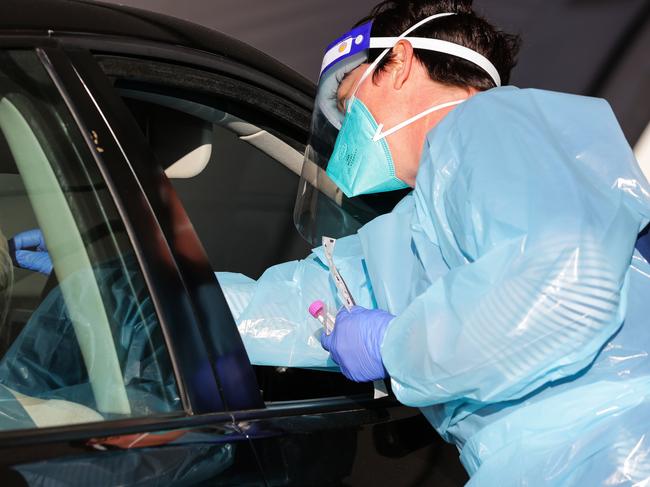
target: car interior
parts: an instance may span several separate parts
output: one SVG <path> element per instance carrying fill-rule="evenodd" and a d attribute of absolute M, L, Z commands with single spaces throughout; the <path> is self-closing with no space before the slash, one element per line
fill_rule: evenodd
<path fill-rule="evenodd" d="M 116 88 L 138 123 L 158 163 L 164 170 L 181 200 L 204 247 L 215 272 L 224 271 L 241 273 L 256 280 L 269 266 L 302 258 L 310 254 L 311 248 L 295 229 L 292 216 L 298 181 L 302 168 L 304 146 L 294 140 L 255 125 L 215 107 L 174 96 L 169 92 L 162 94 L 129 84 L 125 87 L 118 82 Z M 255 365 L 260 390 L 266 403 L 372 393 L 372 385 L 354 383 L 337 373 L 304 369 Z"/>

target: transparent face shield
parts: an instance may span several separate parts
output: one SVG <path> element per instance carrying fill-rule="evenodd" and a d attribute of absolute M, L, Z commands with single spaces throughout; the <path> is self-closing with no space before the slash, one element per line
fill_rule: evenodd
<path fill-rule="evenodd" d="M 327 171 L 345 116 L 345 111 L 339 110 L 337 99 L 338 88 L 344 76 L 369 60 L 369 49 L 379 48 L 384 50 L 362 75 L 355 89 L 372 75 L 377 65 L 397 42 L 405 38 L 417 49 L 431 50 L 461 57 L 482 67 L 494 80 L 496 86 L 500 85 L 499 73 L 488 60 L 474 51 L 454 43 L 430 38 L 407 37 L 411 32 L 429 21 L 454 14 L 442 13 L 427 18 L 410 28 L 399 37 L 371 37 L 372 21 L 357 27 L 329 45 L 322 64 L 308 144 L 305 155 L 294 213 L 294 222 L 301 235 L 314 246 L 319 246 L 323 236 L 339 238 L 355 233 L 366 223 L 384 213 L 391 211 L 395 204 L 408 193 L 410 189 L 347 197 L 328 175 Z M 393 132 L 440 107 L 433 108 L 393 128 L 387 127 L 388 132 Z"/>
<path fill-rule="evenodd" d="M 310 136 L 306 150 L 294 213 L 294 223 L 301 234 L 311 245 L 320 246 L 322 235 L 338 238 L 354 233 L 363 225 L 378 215 L 381 211 L 365 201 L 363 197 L 347 198 L 341 190 L 327 175 L 326 171 L 344 116 L 337 107 L 337 91 L 343 76 L 368 60 L 371 22 L 357 28 L 330 44 L 324 56 L 311 125 Z"/>

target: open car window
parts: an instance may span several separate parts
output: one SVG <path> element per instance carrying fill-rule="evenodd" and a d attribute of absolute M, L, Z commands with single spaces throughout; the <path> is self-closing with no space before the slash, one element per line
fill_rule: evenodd
<path fill-rule="evenodd" d="M 291 216 L 295 199 L 296 184 L 302 165 L 302 153 L 295 147 L 266 130 L 218 108 L 173 96 L 121 88 L 119 92 L 135 117 L 159 163 L 172 183 L 192 221 L 193 225 L 207 252 L 214 272 L 239 272 L 256 280 L 270 265 L 302 258 L 309 254 L 310 248 L 295 231 Z"/>
<path fill-rule="evenodd" d="M 302 167 L 304 144 L 299 129 L 287 130 L 285 124 L 273 122 L 282 118 L 282 114 L 273 113 L 274 104 L 264 105 L 262 92 L 254 114 L 230 85 L 230 94 L 223 94 L 212 82 L 204 81 L 202 87 L 213 86 L 213 93 L 188 90 L 186 86 L 174 86 L 170 79 L 186 79 L 197 76 L 195 68 L 190 74 L 183 72 L 184 67 L 167 65 L 160 72 L 160 79 L 156 80 L 160 62 L 147 66 L 140 60 L 132 60 L 139 69 L 130 69 L 124 65 L 128 60 L 99 62 L 138 123 L 161 169 L 165 171 L 189 216 L 193 226 L 207 253 L 214 271 L 240 274 L 256 280 L 272 265 L 306 258 L 311 252 L 311 246 L 299 235 L 293 223 L 293 211 L 299 177 Z M 270 402 L 321 398 L 372 393 L 372 385 L 352 383 L 336 371 L 324 371 L 275 366 L 254 366 L 264 400 Z M 305 133 L 309 115 L 302 113 L 293 117 L 297 125 L 304 117 Z M 242 86 L 242 94 L 251 88 Z M 210 73 L 202 73 L 209 79 Z"/>
<path fill-rule="evenodd" d="M 28 50 L 0 51 L 0 231 L 0 345 L 0 430 L 64 425 L 171 412 L 181 408 L 173 371 L 156 314 L 122 222 L 92 156 L 73 119 L 35 52 Z"/>

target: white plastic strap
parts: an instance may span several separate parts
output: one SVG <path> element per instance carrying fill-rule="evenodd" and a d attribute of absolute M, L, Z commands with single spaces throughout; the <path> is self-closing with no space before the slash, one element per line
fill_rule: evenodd
<path fill-rule="evenodd" d="M 410 118 L 388 130 L 382 133 L 383 128 L 383 124 L 379 124 L 376 132 L 372 139 L 375 142 L 394 133 L 408 125 L 436 111 L 458 105 L 466 101 L 466 98 L 454 101 L 448 102 L 434 106 Z"/>
<path fill-rule="evenodd" d="M 455 56 L 466 60 L 476 65 L 488 73 L 497 87 L 501 86 L 501 79 L 497 69 L 488 59 L 479 53 L 462 45 L 438 39 L 415 37 L 410 37 L 403 40 L 409 41 L 414 48 L 438 52 Z M 379 37 L 370 39 L 370 48 L 391 48 L 395 46 L 398 41 L 403 39 L 400 37 Z"/>
<path fill-rule="evenodd" d="M 493 64 L 486 58 L 479 53 L 464 46 L 450 42 L 437 39 L 425 38 L 406 38 L 409 34 L 421 26 L 433 20 L 457 14 L 455 13 L 441 13 L 426 18 L 412 26 L 398 37 L 383 37 L 370 39 L 370 48 L 386 48 L 366 70 L 359 80 L 349 101 L 348 106 L 349 111 L 358 90 L 361 85 L 374 71 L 381 61 L 399 41 L 405 39 L 409 41 L 414 48 L 424 49 L 456 56 L 466 60 L 478 66 L 488 73 L 495 83 L 497 87 L 501 86 L 501 81 L 499 73 Z"/>

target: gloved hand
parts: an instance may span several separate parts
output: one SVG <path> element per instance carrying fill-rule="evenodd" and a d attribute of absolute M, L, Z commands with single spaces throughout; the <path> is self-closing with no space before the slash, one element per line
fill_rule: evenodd
<path fill-rule="evenodd" d="M 384 378 L 388 375 L 384 368 L 380 352 L 380 347 L 388 325 L 394 316 L 384 310 L 369 310 L 355 305 L 349 312 L 344 307 L 337 315 L 334 330 L 329 336 L 323 332 L 321 336 L 321 343 L 324 349 L 330 352 L 332 358 L 340 367 L 342 373 L 348 378 L 357 382 L 367 382 Z"/>
<path fill-rule="evenodd" d="M 43 236 L 40 229 L 34 229 L 19 233 L 9 240 L 9 247 L 12 260 L 15 266 L 49 275 L 52 270 L 52 264 L 50 256 L 47 250 Z"/>

